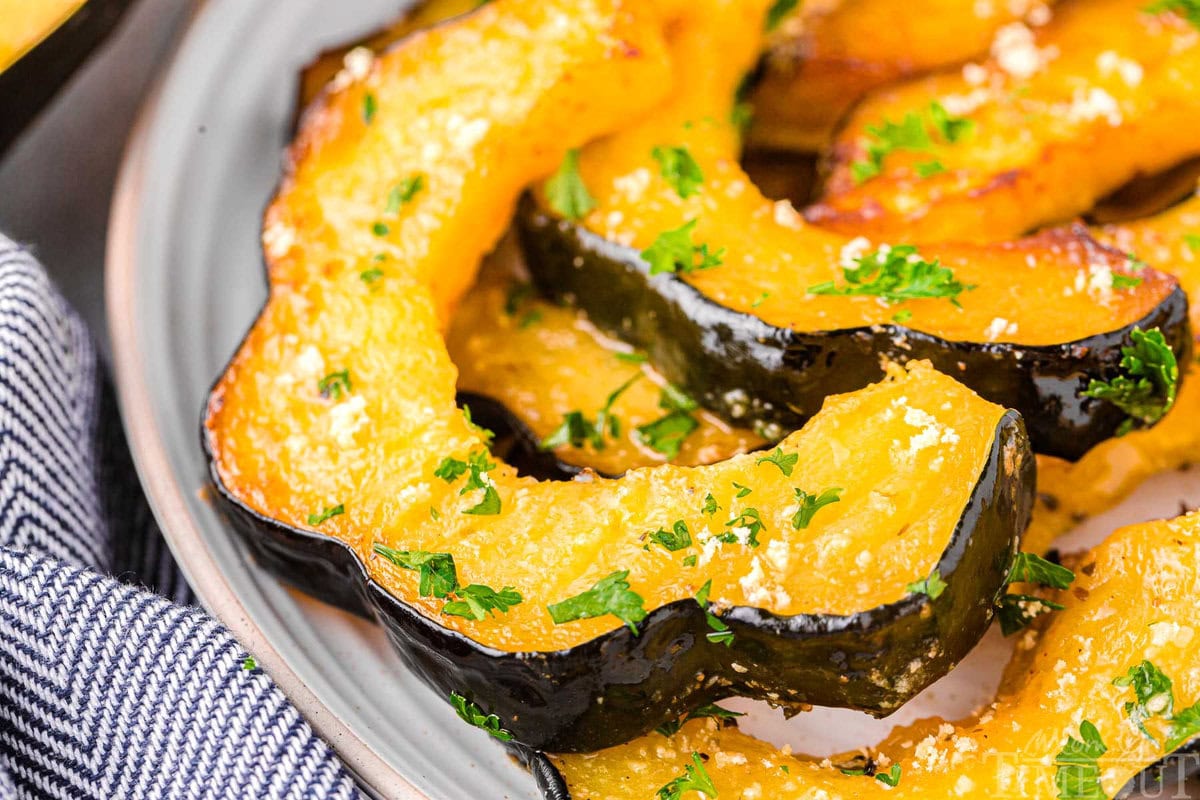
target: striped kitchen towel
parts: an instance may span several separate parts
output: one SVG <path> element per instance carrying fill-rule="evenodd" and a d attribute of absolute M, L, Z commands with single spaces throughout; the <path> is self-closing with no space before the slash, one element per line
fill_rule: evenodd
<path fill-rule="evenodd" d="M 256 798 L 356 798 L 360 796 L 344 767 L 222 625 L 192 603 L 192 597 L 149 514 L 134 475 L 105 374 L 89 334 L 29 253 L 0 235 L 0 798 Z"/>

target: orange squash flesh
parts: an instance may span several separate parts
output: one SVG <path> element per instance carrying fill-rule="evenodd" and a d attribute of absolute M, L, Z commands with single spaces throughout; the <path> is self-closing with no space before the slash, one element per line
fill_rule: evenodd
<path fill-rule="evenodd" d="M 445 319 L 500 232 L 522 185 L 551 171 L 570 146 L 653 104 L 671 83 L 662 30 L 682 38 L 695 20 L 746 13 L 743 0 L 710 0 L 702 14 L 688 3 L 689 16 L 668 2 L 630 6 L 615 0 L 545 2 L 499 0 L 467 18 L 416 36 L 383 57 L 365 79 L 329 95 L 308 113 L 291 157 L 292 170 L 265 216 L 264 239 L 272 291 L 267 305 L 210 397 L 205 429 L 216 476 L 233 500 L 286 526 L 317 529 L 354 547 L 374 579 L 445 626 L 501 650 L 554 650 L 592 639 L 621 625 L 611 616 L 554 626 L 544 606 L 579 593 L 621 568 L 649 610 L 690 595 L 711 576 L 713 603 L 754 605 L 769 601 L 775 613 L 850 613 L 898 599 L 938 561 L 990 452 L 1003 411 L 919 362 L 866 391 L 829 399 L 825 412 L 781 445 L 804 456 L 791 476 L 749 454 L 703 468 L 661 467 L 632 471 L 618 481 L 538 483 L 499 463 L 486 474 L 503 507 L 499 515 L 467 515 L 486 491 L 459 492 L 465 477 L 449 483 L 433 474 L 443 459 L 481 452 L 484 440 L 455 407 L 455 371 L 441 340 Z M 710 552 L 704 571 L 682 567 L 682 555 L 644 546 L 643 535 L 683 519 L 700 539 L 726 528 L 700 510 L 708 493 L 730 514 L 748 507 L 733 483 L 750 484 L 765 527 L 761 543 L 784 541 L 789 563 L 773 566 L 743 545 Z M 439 614 L 443 601 L 419 597 L 417 573 L 371 555 L 377 542 L 398 549 L 453 553 L 461 582 L 514 587 L 527 599 L 504 615 L 477 621 Z M 818 491 L 835 486 L 846 491 L 802 532 L 791 527 L 795 487 Z M 382 211 L 391 187 L 417 173 L 427 186 L 394 216 Z M 321 395 L 318 381 L 343 369 L 352 382 L 339 397 Z M 374 119 L 363 119 L 366 96 L 374 97 Z M 383 274 L 368 284 L 361 273 L 378 268 Z M 837 572 L 810 568 L 831 558 Z M 389 226 L 382 236 L 371 232 L 381 218 Z M 847 569 L 845 549 L 862 556 Z M 321 520 L 322 512 L 339 506 L 344 512 Z"/>
<path fill-rule="evenodd" d="M 458 389 L 496 399 L 523 422 L 540 442 L 555 432 L 569 413 L 579 411 L 593 422 L 613 391 L 640 375 L 613 403 L 612 412 L 619 421 L 619 436 L 606 435 L 599 451 L 589 442 L 577 448 L 567 443 L 553 450 L 561 462 L 611 475 L 668 462 L 685 466 L 708 464 L 759 448 L 766 440 L 747 429 L 733 427 L 701 408 L 691 413 L 699 426 L 681 442 L 678 456 L 671 459 L 643 443 L 636 435 L 636 428 L 662 418 L 666 412 L 660 406 L 660 395 L 666 382 L 651 366 L 619 359 L 618 354 L 629 356 L 629 348 L 599 333 L 581 313 L 532 297 L 521 300 L 511 313 L 506 309 L 515 287 L 528 286 L 512 268 L 513 260 L 506 255 L 485 260 L 478 282 L 462 300 L 447 331 L 446 347 L 458 370 Z"/>
<path fill-rule="evenodd" d="M 1048 596 L 1067 607 L 1051 616 L 1044 631 L 1029 634 L 1028 651 L 1019 650 L 1007 670 L 995 702 L 973 717 L 953 723 L 934 718 L 896 730 L 869 752 L 885 773 L 893 762 L 901 765 L 900 783 L 894 789 L 868 777 L 844 775 L 834 764 L 848 762 L 855 754 L 827 760 L 785 754 L 766 743 L 707 719 L 690 722 L 669 739 L 655 733 L 595 754 L 551 757 L 570 785 L 572 800 L 654 797 L 657 789 L 683 773 L 694 752 L 704 754 L 706 770 L 721 797 L 820 797 L 826 800 L 974 797 L 1057 797 L 1054 760 L 1072 734 L 1077 739 L 1082 720 L 1095 724 L 1108 751 L 1098 759 L 1105 796 L 1112 796 L 1128 779 L 1164 756 L 1163 748 L 1144 737 L 1121 709 L 1133 696 L 1132 689 L 1113 686 L 1112 681 L 1147 658 L 1172 679 L 1176 713 L 1200 701 L 1200 675 L 1194 662 L 1195 609 L 1200 600 L 1200 514 L 1123 528 L 1102 545 L 1070 562 L 1077 576 L 1072 589 Z M 1163 741 L 1164 721 L 1152 718 L 1146 725 Z"/>
<path fill-rule="evenodd" d="M 998 28 L 1024 19 L 1033 23 L 1048 18 L 1050 3 L 972 3 L 959 0 L 921 0 L 899 4 L 896 0 L 809 0 L 783 24 L 767 54 L 764 75 L 753 93 L 754 119 L 750 134 L 752 143 L 787 149 L 823 151 L 830 142 L 836 127 L 853 105 L 871 90 L 907 77 L 959 64 L 986 53 Z"/>
<path fill-rule="evenodd" d="M 1144 0 L 1099 0 L 1060 5 L 1053 20 L 1028 41 L 1019 36 L 1001 49 L 1001 55 L 971 69 L 948 71 L 878 92 L 858 106 L 834 144 L 832 169 L 822 201 L 808 211 L 808 218 L 829 228 L 874 237 L 906 237 L 926 241 L 971 239 L 983 241 L 1004 241 L 1039 226 L 1071 219 L 1138 174 L 1152 174 L 1200 151 L 1200 139 L 1194 134 L 1200 115 L 1200 32 L 1178 14 L 1148 14 Z M 870 126 L 900 122 L 912 112 L 927 120 L 933 102 L 940 102 L 950 113 L 972 121 L 974 129 L 952 144 L 939 137 L 928 150 L 893 150 L 883 161 L 881 175 L 858 183 L 852 165 L 866 161 Z M 945 171 L 921 178 L 916 167 L 936 161 Z"/>
<path fill-rule="evenodd" d="M 1000 341 L 1026 345 L 1063 344 L 1063 320 L 1071 320 L 1070 341 L 1135 323 L 1175 289 L 1175 279 L 1147 270 L 1138 287 L 1112 290 L 1112 276 L 1129 273 L 1125 255 L 1096 247 L 1088 237 L 1061 230 L 1018 242 L 986 246 L 938 244 L 918 248 L 925 260 L 939 259 L 963 283 L 977 287 L 958 296 L 961 309 L 945 298 L 917 299 L 893 306 L 869 296 L 836 296 L 809 294 L 807 288 L 828 281 L 843 283 L 842 270 L 851 255 L 860 255 L 883 245 L 912 244 L 912 240 L 855 240 L 806 224 L 787 202 L 770 203 L 751 183 L 737 163 L 738 136 L 729 118 L 731 98 L 743 70 L 753 64 L 757 50 L 745 23 L 699 27 L 676 43 L 680 62 L 688 65 L 687 79 L 652 116 L 584 149 L 579 170 L 598 205 L 583 221 L 586 227 L 610 240 L 642 250 L 651 246 L 659 235 L 695 219 L 692 241 L 726 251 L 723 265 L 685 275 L 687 281 L 722 306 L 748 313 L 776 326 L 804 331 L 825 331 L 891 322 L 901 309 L 912 313 L 903 326 L 949 340 L 978 343 Z M 662 176 L 652 152 L 656 146 L 685 146 L 703 171 L 704 181 L 697 193 L 683 200 Z"/>
<path fill-rule="evenodd" d="M 1173 408 L 1157 426 L 1104 442 L 1075 463 L 1039 456 L 1038 481 L 1040 500 L 1025 539 L 1026 549 L 1043 552 L 1058 537 L 1084 518 L 1116 505 L 1149 476 L 1195 463 L 1200 456 L 1200 387 L 1185 379 Z M 1200 319 L 1200 194 L 1167 211 L 1141 221 L 1097 229 L 1097 236 L 1112 245 L 1153 263 L 1168 264 L 1189 295 L 1193 330 Z"/>

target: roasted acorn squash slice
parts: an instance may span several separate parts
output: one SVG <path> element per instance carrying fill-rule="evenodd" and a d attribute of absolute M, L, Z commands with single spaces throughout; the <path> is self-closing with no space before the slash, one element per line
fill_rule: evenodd
<path fill-rule="evenodd" d="M 765 57 L 762 74 L 751 96 L 755 116 L 750 131 L 751 143 L 786 149 L 824 151 L 846 112 L 869 91 L 901 79 L 960 64 L 987 53 L 998 29 L 1017 22 L 1042 23 L 1050 17 L 1050 3 L 967 3 L 960 0 L 923 0 L 901 3 L 891 0 L 808 0 L 800 4 L 800 10 L 782 23 Z"/>
<path fill-rule="evenodd" d="M 1077 576 L 1071 588 L 1050 597 L 1066 607 L 1017 651 L 1006 672 L 995 702 L 976 716 L 953 723 L 933 718 L 899 729 L 867 751 L 876 774 L 896 779 L 894 788 L 863 773 L 864 760 L 859 752 L 827 760 L 790 755 L 710 718 L 690 721 L 669 738 L 656 733 L 596 754 L 542 757 L 538 775 L 553 800 L 606 800 L 654 797 L 659 788 L 684 775 L 694 752 L 717 797 L 819 797 L 827 800 L 972 797 L 1111 797 L 1133 777 L 1200 732 L 1200 675 L 1195 668 L 1195 609 L 1200 600 L 1200 514 L 1118 530 L 1106 543 L 1070 562 Z M 1147 662 L 1170 684 L 1143 680 L 1131 685 L 1125 679 Z M 1145 734 L 1130 717 L 1130 709 L 1148 711 Z M 1076 794 L 1064 793 L 1065 781 L 1073 781 Z M 1089 746 L 1071 748 L 1070 738 Z"/>
<path fill-rule="evenodd" d="M 753 62 L 754 50 L 717 23 L 677 38 L 674 47 L 687 78 L 652 116 L 584 149 L 577 172 L 595 206 L 577 223 L 546 209 L 554 201 L 545 191 L 520 214 L 530 271 L 544 293 L 578 303 L 598 327 L 646 350 L 656 368 L 731 423 L 780 435 L 814 413 L 828 393 L 855 390 L 880 376 L 880 359 L 926 358 L 994 402 L 1021 411 L 1037 451 L 1074 459 L 1120 430 L 1154 421 L 1155 413 L 1133 419 L 1113 403 L 1087 394 L 1092 381 L 1115 381 L 1133 330 L 1159 328 L 1178 360 L 1190 352 L 1185 296 L 1172 277 L 1131 264 L 1125 254 L 1100 246 L 1081 230 L 1061 230 L 1005 245 L 923 245 L 905 255 L 898 242 L 851 240 L 808 225 L 784 202 L 771 204 L 751 185 L 736 162 L 737 133 L 728 116 L 741 69 Z M 685 191 L 662 162 L 664 146 L 684 151 L 700 178 Z M 1170 407 L 1172 389 L 1164 385 L 1159 412 Z M 914 260 L 925 273 L 903 276 Z M 684 264 L 671 253 L 682 246 Z"/>
<path fill-rule="evenodd" d="M 744 692 L 786 703 L 819 702 L 887 712 L 954 664 L 984 631 L 1031 503 L 1033 463 L 1019 418 L 920 363 L 895 369 L 886 381 L 853 395 L 829 399 L 826 410 L 769 455 L 746 454 L 708 467 L 635 469 L 618 481 L 536 482 L 489 456 L 483 434 L 455 406 L 455 371 L 441 339 L 444 323 L 484 252 L 496 242 L 523 184 L 551 171 L 569 148 L 659 101 L 678 66 L 668 57 L 663 32 L 682 38 L 691 27 L 746 14 L 745 0 L 629 4 L 615 0 L 498 0 L 466 18 L 413 37 L 309 111 L 291 155 L 291 170 L 265 216 L 264 235 L 271 290 L 267 304 L 210 396 L 204 427 L 214 483 L 261 560 L 312 591 L 349 606 L 364 597 L 416 671 L 444 693 L 457 692 L 502 718 L 518 741 L 565 750 L 610 746 L 712 697 Z M 932 596 L 907 591 L 936 570 L 946 589 Z"/>
<path fill-rule="evenodd" d="M 846 232 L 886 238 L 1006 240 L 1039 226 L 1071 219 L 1138 174 L 1153 174 L 1200 152 L 1200 138 L 1194 134 L 1200 115 L 1200 32 L 1179 12 L 1154 13 L 1145 0 L 1097 0 L 1060 5 L 1050 23 L 1035 32 L 1014 30 L 986 63 L 943 73 L 878 92 L 858 106 L 834 144 L 834 164 L 822 202 L 808 210 L 808 219 Z M 949 129 L 934 119 L 938 109 L 962 120 Z"/>

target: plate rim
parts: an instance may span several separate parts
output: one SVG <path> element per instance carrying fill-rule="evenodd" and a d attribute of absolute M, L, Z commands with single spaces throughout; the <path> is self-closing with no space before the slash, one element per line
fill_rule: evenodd
<path fill-rule="evenodd" d="M 153 409 L 140 341 L 135 299 L 137 292 L 139 211 L 147 169 L 146 156 L 148 138 L 158 116 L 163 88 L 179 67 L 180 57 L 200 21 L 215 13 L 221 2 L 206 2 L 193 15 L 166 68 L 141 106 L 122 154 L 111 203 L 105 250 L 104 303 L 111 346 L 112 369 L 119 411 L 139 481 L 170 550 L 204 608 L 224 624 L 241 644 L 252 651 L 269 676 L 315 731 L 330 746 L 361 787 L 377 797 L 399 800 L 431 800 L 377 753 L 311 691 L 246 610 L 209 551 L 184 502 L 183 489 L 175 479 Z"/>

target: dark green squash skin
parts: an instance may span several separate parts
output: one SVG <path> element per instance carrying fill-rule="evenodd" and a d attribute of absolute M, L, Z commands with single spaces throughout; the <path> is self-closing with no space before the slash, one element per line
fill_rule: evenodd
<path fill-rule="evenodd" d="M 225 489 L 216 470 L 208 434 L 201 434 L 218 499 L 260 565 L 303 591 L 348 610 L 374 617 L 384 628 L 407 666 L 444 697 L 456 690 L 498 716 L 517 741 L 531 748 L 560 752 L 593 751 L 627 741 L 698 706 L 735 694 L 765 699 L 783 705 L 808 704 L 854 708 L 884 717 L 949 670 L 980 640 L 993 618 L 995 600 L 1005 591 L 1005 576 L 1032 513 L 1036 467 L 1019 415 L 1008 411 L 999 421 L 987 461 L 937 567 L 948 587 L 935 601 L 921 594 L 853 615 L 799 615 L 784 617 L 750 607 L 731 607 L 721 616 L 736 636 L 731 647 L 708 641 L 705 611 L 689 598 L 653 610 L 640 625 L 637 637 L 624 626 L 568 650 L 512 653 L 484 646 L 413 609 L 370 578 L 358 556 L 344 543 L 317 532 L 292 527 L 251 510 Z"/>
<path fill-rule="evenodd" d="M 0 73 L 0 155 L 10 145 L 89 55 L 112 30 L 125 12 L 136 0 L 89 0 L 67 20 L 6 69 Z"/>
<path fill-rule="evenodd" d="M 754 316 L 717 304 L 675 274 L 651 275 L 637 251 L 612 242 L 573 223 L 544 212 L 527 196 L 518 213 L 518 228 L 533 280 L 544 295 L 578 304 L 598 327 L 642 349 L 665 377 L 684 388 L 704 406 L 734 424 L 766 432 L 795 430 L 819 410 L 826 396 L 858 390 L 882 378 L 881 356 L 900 362 L 928 358 L 938 370 L 952 376 L 992 402 L 1022 412 L 1035 451 L 1072 460 L 1115 434 L 1127 416 L 1110 403 L 1080 396 L 1091 379 L 1109 380 L 1120 373 L 1121 350 L 1134 328 L 1160 328 L 1182 365 L 1190 359 L 1192 343 L 1186 294 L 1178 287 L 1145 318 L 1115 330 L 1058 345 L 1040 346 L 950 341 L 892 323 L 813 333 L 775 327 Z"/>

